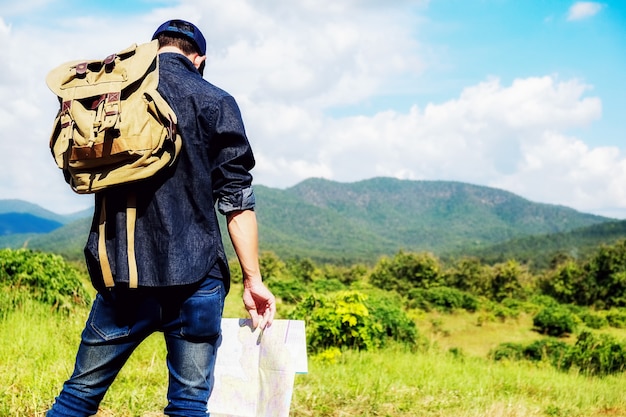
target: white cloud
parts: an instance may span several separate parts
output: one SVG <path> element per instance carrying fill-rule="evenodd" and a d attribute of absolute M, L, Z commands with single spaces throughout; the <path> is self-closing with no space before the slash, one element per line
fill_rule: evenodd
<path fill-rule="evenodd" d="M 584 95 L 591 88 L 577 80 L 559 81 L 556 76 L 517 79 L 509 86 L 504 86 L 495 78 L 463 90 L 458 98 L 441 103 L 430 103 L 423 110 L 415 106 L 408 112 L 385 111 L 370 117 L 361 116 L 333 119 L 329 117 L 306 121 L 294 113 L 292 129 L 258 137 L 257 147 L 263 151 L 265 159 L 277 158 L 283 161 L 281 176 L 275 176 L 275 164 L 269 169 L 261 162 L 256 170 L 260 182 L 278 186 L 289 186 L 310 176 L 318 176 L 343 181 L 352 181 L 375 176 L 390 176 L 409 179 L 447 179 L 487 185 L 503 188 L 538 201 L 569 205 L 580 209 L 597 210 L 602 203 L 618 206 L 626 205 L 625 193 L 609 191 L 626 178 L 622 174 L 626 159 L 617 148 L 590 148 L 579 139 L 567 136 L 564 132 L 589 125 L 602 116 L 600 99 Z M 267 108 L 248 112 L 253 124 L 267 112 Z M 290 120 L 289 113 L 279 113 L 279 120 Z M 309 170 L 292 169 L 292 165 L 284 161 L 293 161 L 293 167 L 308 166 Z M 311 141 L 309 126 L 316 134 L 316 139 Z"/>
<path fill-rule="evenodd" d="M 573 4 L 570 8 L 568 12 L 567 20 L 572 21 L 580 20 L 592 17 L 598 13 L 603 8 L 603 4 L 596 2 L 580 1 Z"/>

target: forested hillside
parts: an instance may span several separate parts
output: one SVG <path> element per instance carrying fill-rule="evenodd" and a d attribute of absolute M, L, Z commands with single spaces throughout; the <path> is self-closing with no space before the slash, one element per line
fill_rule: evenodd
<path fill-rule="evenodd" d="M 284 190 L 257 185 L 256 189 L 261 250 L 273 252 L 284 258 L 295 257 L 334 262 L 373 262 L 382 255 L 390 255 L 402 250 L 417 252 L 426 251 L 439 255 L 450 254 L 476 254 L 485 258 L 494 257 L 493 253 L 512 254 L 521 246 L 508 246 L 507 252 L 493 246 L 520 239 L 539 236 L 532 245 L 540 252 L 548 249 L 543 242 L 559 242 L 554 236 L 584 228 L 589 228 L 572 238 L 578 241 L 587 235 L 596 244 L 606 236 L 593 232 L 594 227 L 608 222 L 612 219 L 576 211 L 566 207 L 532 202 L 509 192 L 497 189 L 458 182 L 400 180 L 389 178 L 376 178 L 353 183 L 342 183 L 319 179 L 310 179 Z M 73 257 L 80 256 L 89 226 L 89 212 L 84 212 L 82 218 L 46 234 L 11 235 L 0 238 L 0 247 L 27 247 L 52 251 Z M 557 251 L 561 248 L 553 245 L 549 251 Z M 616 236 L 624 229 L 617 227 Z"/>
<path fill-rule="evenodd" d="M 535 203 L 503 190 L 457 182 L 431 181 L 411 181 L 386 178 L 377 178 L 354 183 L 342 183 L 312 178 L 284 191 L 257 186 L 258 202 L 262 247 L 283 255 L 302 256 L 320 260 L 357 259 L 374 259 L 382 254 L 391 254 L 401 249 L 412 251 L 428 251 L 439 255 L 450 254 L 460 255 L 476 253 L 482 256 L 499 251 L 497 245 L 516 239 L 532 236 L 556 235 L 586 227 L 593 246 L 604 237 L 593 232 L 593 226 L 602 224 L 612 219 L 579 212 L 567 207 Z M 539 252 L 545 250 L 545 246 L 537 242 L 536 247 Z M 588 235 L 583 233 L 578 238 Z"/>
<path fill-rule="evenodd" d="M 584 259 L 601 245 L 611 245 L 626 238 L 626 221 L 612 221 L 580 228 L 567 232 L 528 236 L 514 239 L 485 248 L 475 249 L 469 249 L 465 251 L 448 254 L 448 256 L 457 257 L 461 255 L 477 257 L 484 262 L 492 264 L 510 259 L 515 259 L 528 265 L 535 270 L 549 268 L 550 264 L 564 257 L 570 257 L 576 259 Z"/>

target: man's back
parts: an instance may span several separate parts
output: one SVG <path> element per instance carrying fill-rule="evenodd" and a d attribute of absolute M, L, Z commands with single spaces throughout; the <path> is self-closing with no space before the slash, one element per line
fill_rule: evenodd
<path fill-rule="evenodd" d="M 220 199 L 228 205 L 233 200 L 237 206 L 251 187 L 252 177 L 248 171 L 254 166 L 254 160 L 237 104 L 229 94 L 204 80 L 189 60 L 183 54 L 167 52 L 159 55 L 159 91 L 170 105 L 178 117 L 178 130 L 183 140 L 183 148 L 173 169 L 142 183 L 106 192 L 108 224 L 115 224 L 116 231 L 107 238 L 107 252 L 115 255 L 111 263 L 117 282 L 128 282 L 125 230 L 127 195 L 134 192 L 137 205 L 137 217 L 135 227 L 135 252 L 140 286 L 164 286 L 194 283 L 212 270 L 227 278 L 227 264 L 215 210 L 216 203 Z M 97 230 L 93 229 L 87 245 L 88 251 L 94 259 L 97 252 Z M 101 215 L 96 211 L 95 220 Z"/>

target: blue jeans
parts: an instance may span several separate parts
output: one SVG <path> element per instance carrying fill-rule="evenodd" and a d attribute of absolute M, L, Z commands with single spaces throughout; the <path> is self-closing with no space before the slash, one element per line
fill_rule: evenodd
<path fill-rule="evenodd" d="M 213 384 L 213 371 L 225 295 L 224 285 L 221 279 L 207 278 L 195 285 L 178 287 L 127 289 L 115 287 L 108 295 L 97 295 L 82 335 L 73 374 L 65 383 L 54 405 L 47 413 L 47 417 L 66 416 L 91 416 L 97 413 L 98 407 L 106 392 L 133 351 L 145 338 L 156 331 L 163 332 L 167 349 L 167 365 L 169 373 L 168 404 L 164 411 L 167 416 L 207 416 L 207 403 Z"/>

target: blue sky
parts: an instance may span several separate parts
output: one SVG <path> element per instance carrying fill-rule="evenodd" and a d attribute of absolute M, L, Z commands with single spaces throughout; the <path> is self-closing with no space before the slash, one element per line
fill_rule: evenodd
<path fill-rule="evenodd" d="M 587 138 L 598 143 L 620 145 L 624 137 L 624 126 L 618 126 L 626 108 L 626 83 L 618 81 L 626 66 L 626 3 L 618 1 L 594 3 L 589 2 L 589 14 L 583 14 L 578 17 L 570 16 L 570 9 L 575 3 L 571 1 L 482 1 L 444 0 L 431 2 L 427 13 L 432 22 L 425 31 L 425 37 L 434 44 L 438 44 L 449 50 L 449 66 L 451 73 L 443 72 L 442 77 L 456 84 L 451 88 L 458 90 L 482 79 L 487 75 L 495 75 L 508 85 L 513 79 L 549 74 L 558 74 L 562 79 L 579 78 L 593 84 L 593 93 L 603 97 L 603 119 L 607 122 L 597 138 Z"/>
<path fill-rule="evenodd" d="M 48 153 L 47 142 L 57 104 L 43 81 L 48 70 L 67 60 L 105 56 L 132 43 L 147 41 L 156 27 L 168 18 L 184 18 L 197 23 L 209 41 L 206 78 L 234 95 L 240 105 L 257 160 L 256 183 L 283 189 L 313 176 L 349 183 L 382 175 L 414 180 L 454 180 L 504 189 L 536 202 L 564 205 L 582 211 L 626 219 L 626 113 L 626 3 L 616 0 L 597 2 L 522 0 L 342 0 L 275 0 L 269 3 L 250 0 L 110 1 L 24 0 L 0 5 L 0 51 L 6 59 L 0 69 L 0 123 L 0 199 L 20 198 L 60 213 L 69 213 L 89 206 L 92 198 L 72 194 Z"/>

